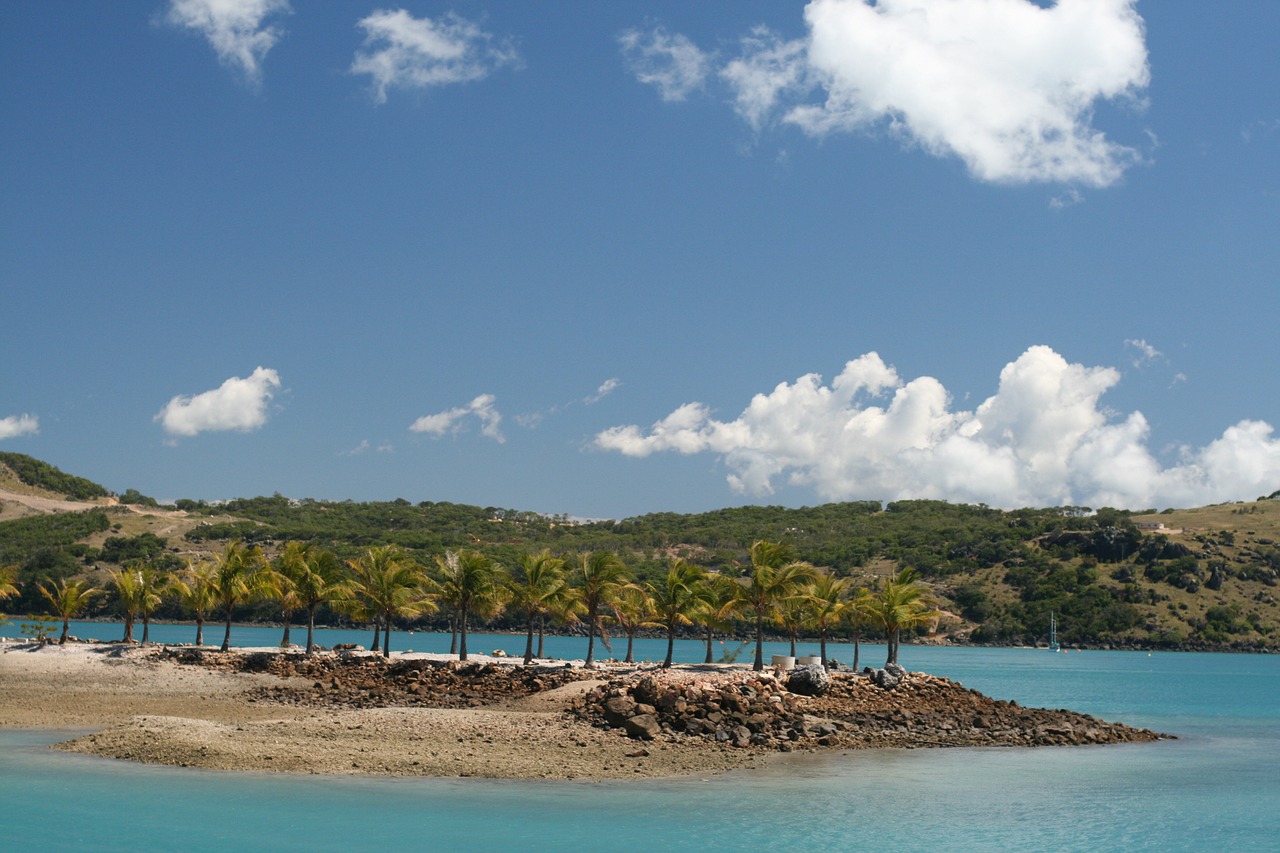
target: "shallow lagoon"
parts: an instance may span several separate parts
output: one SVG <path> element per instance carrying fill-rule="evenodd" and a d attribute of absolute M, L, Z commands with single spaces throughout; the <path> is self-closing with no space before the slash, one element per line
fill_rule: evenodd
<path fill-rule="evenodd" d="M 121 763 L 48 751 L 49 733 L 0 732 L 0 849 L 110 850 L 149 848 L 200 850 L 502 849 L 557 850 L 588 844 L 616 849 L 969 850 L 1275 850 L 1280 844 L 1280 662 L 1273 656 L 1116 652 L 1051 653 L 1037 650 L 904 647 L 903 664 L 958 680 L 995 697 L 1048 707 L 1066 707 L 1179 735 L 1180 740 L 1146 745 L 1052 749 L 908 750 L 802 756 L 771 768 L 704 779 L 625 783 L 524 783 L 465 780 L 334 778 L 194 771 Z M 444 652 L 448 636 L 393 634 L 393 647 Z M 236 627 L 233 642 L 270 646 L 279 640 L 279 630 Z M 519 652 L 524 638 L 476 636 L 474 650 Z M 581 638 L 565 638 L 550 652 L 579 658 L 586 649 Z M 701 661 L 701 644 L 681 642 L 677 658 Z M 660 657 L 664 644 L 646 640 L 641 657 Z M 880 663 L 884 647 L 864 647 L 864 661 Z M 158 639 L 190 641 L 189 626 L 160 626 L 183 635 Z M 98 636 L 118 636 L 118 627 L 98 625 Z M 91 637 L 90 625 L 76 625 L 75 632 Z M 326 634 L 323 643 L 351 641 Z M 839 647 L 846 663 L 853 651 Z"/>

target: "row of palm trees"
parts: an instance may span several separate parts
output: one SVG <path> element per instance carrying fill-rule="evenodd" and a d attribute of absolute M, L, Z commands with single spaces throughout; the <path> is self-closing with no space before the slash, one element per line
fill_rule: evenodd
<path fill-rule="evenodd" d="M 306 654 L 313 653 L 315 616 L 323 605 L 374 627 L 373 649 L 389 657 L 392 626 L 399 620 L 445 610 L 451 623 L 451 653 L 468 660 L 468 632 L 475 619 L 492 618 L 506 609 L 522 616 L 527 627 L 524 663 L 543 656 L 543 641 L 548 625 L 583 625 L 589 637 L 585 665 L 594 667 L 597 637 L 607 644 L 609 624 L 627 639 L 625 662 L 632 662 L 634 637 L 644 629 L 662 629 L 668 641 L 664 669 L 672 665 L 675 638 L 682 628 L 696 625 L 706 642 L 706 662 L 711 663 L 714 634 L 728 632 L 742 619 L 755 629 L 755 670 L 762 670 L 765 626 L 780 626 L 790 637 L 792 655 L 801 632 L 817 632 L 825 662 L 829 637 L 846 628 L 852 632 L 856 669 L 862 630 L 867 626 L 880 632 L 888 645 L 888 663 L 896 663 L 900 632 L 926 624 L 937 616 L 928 586 L 906 568 L 875 591 L 796 559 L 788 544 L 761 540 L 750 546 L 750 563 L 735 574 L 706 570 L 677 557 L 670 560 L 666 572 L 649 582 L 635 582 L 617 554 L 605 550 L 558 557 L 547 550 L 522 554 L 512 571 L 500 567 L 482 552 L 465 549 L 444 552 L 427 568 L 396 546 L 373 546 L 354 559 L 342 561 L 330 551 L 299 542 L 288 542 L 275 559 L 267 560 L 260 549 L 233 540 L 212 560 L 191 563 L 173 575 L 139 563 L 109 573 L 110 586 L 125 620 L 124 639 L 132 642 L 136 621 L 142 620 L 142 642 L 148 642 L 150 618 L 167 596 L 175 596 L 196 623 L 196 645 L 203 645 L 204 622 L 216 614 L 226 623 L 221 650 L 229 650 L 234 608 L 262 597 L 277 602 L 285 624 L 281 645 L 290 646 L 290 626 L 300 613 L 306 618 Z M 39 588 L 63 623 L 61 642 L 66 641 L 68 623 L 101 591 L 84 580 L 64 580 Z M 17 590 L 14 580 L 0 574 L 0 597 Z"/>

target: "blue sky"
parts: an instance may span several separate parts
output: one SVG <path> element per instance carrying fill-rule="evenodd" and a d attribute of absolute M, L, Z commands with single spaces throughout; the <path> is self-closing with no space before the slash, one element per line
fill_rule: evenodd
<path fill-rule="evenodd" d="M 926 497 L 999 505 L 1184 506 L 1254 497 L 1280 488 L 1277 287 L 1280 282 L 1280 3 L 952 0 L 652 3 L 313 3 L 254 0 L 19 2 L 8 4 L 0 34 L 0 306 L 0 450 L 27 453 L 120 491 L 212 499 L 280 492 L 294 497 L 452 501 L 604 518 L 758 503 Z"/>

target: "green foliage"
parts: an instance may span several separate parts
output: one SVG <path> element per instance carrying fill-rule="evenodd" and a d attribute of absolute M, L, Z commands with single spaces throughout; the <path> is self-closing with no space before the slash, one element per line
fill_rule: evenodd
<path fill-rule="evenodd" d="M 47 463 L 23 454 L 7 452 L 0 452 L 0 463 L 9 467 L 21 482 L 27 485 L 61 494 L 72 500 L 87 500 L 100 497 L 107 497 L 110 493 L 105 487 L 83 478 L 70 475 Z"/>
<path fill-rule="evenodd" d="M 0 522 L 0 564 L 23 560 L 33 552 L 40 549 L 64 548 L 95 533 L 109 529 L 110 525 L 106 513 L 101 510 L 91 510 L 79 513 L 60 513 L 38 516 L 32 516 Z"/>
<path fill-rule="evenodd" d="M 145 506 L 159 508 L 159 503 L 153 498 L 143 494 L 136 489 L 130 488 L 121 495 L 119 497 L 120 502 L 124 504 Z"/>
<path fill-rule="evenodd" d="M 108 537 L 104 542 L 98 558 L 110 563 L 123 564 L 134 561 L 148 562 L 156 559 L 165 551 L 167 540 L 149 532 L 145 532 L 134 537 Z"/>
<path fill-rule="evenodd" d="M 27 621 L 19 624 L 21 635 L 28 637 L 44 646 L 50 642 L 50 635 L 59 629 L 59 623 L 44 617 L 34 617 Z"/>

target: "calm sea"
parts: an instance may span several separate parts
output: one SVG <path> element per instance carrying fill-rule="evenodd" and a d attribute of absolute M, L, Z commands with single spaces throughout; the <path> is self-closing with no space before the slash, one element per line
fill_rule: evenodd
<path fill-rule="evenodd" d="M 993 696 L 1045 707 L 1066 707 L 1176 734 L 1180 740 L 1147 745 L 1077 748 L 880 751 L 801 757 L 766 770 L 664 782 L 565 783 L 315 777 L 180 770 L 67 755 L 43 748 L 59 734 L 0 731 L 0 850 L 102 851 L 413 850 L 658 850 L 1093 851 L 1280 850 L 1280 658 L 1266 656 L 905 647 L 901 653 L 906 667 L 947 676 Z M 393 634 L 393 647 L 444 652 L 448 636 Z M 473 650 L 519 652 L 524 638 L 484 635 L 473 638 Z M 235 627 L 234 644 L 271 645 L 279 641 L 279 630 Z M 548 650 L 558 657 L 582 657 L 585 640 L 557 638 Z M 153 640 L 190 642 L 189 626 L 153 626 Z M 78 623 L 73 633 L 117 639 L 119 626 Z M 369 642 L 368 636 L 327 631 L 319 642 Z M 665 645 L 649 640 L 637 646 L 639 657 L 660 658 Z M 682 641 L 677 658 L 700 662 L 702 646 Z M 863 661 L 883 663 L 883 646 L 866 646 Z M 846 663 L 853 650 L 839 645 Z M 216 628 L 205 639 L 221 641 Z"/>

